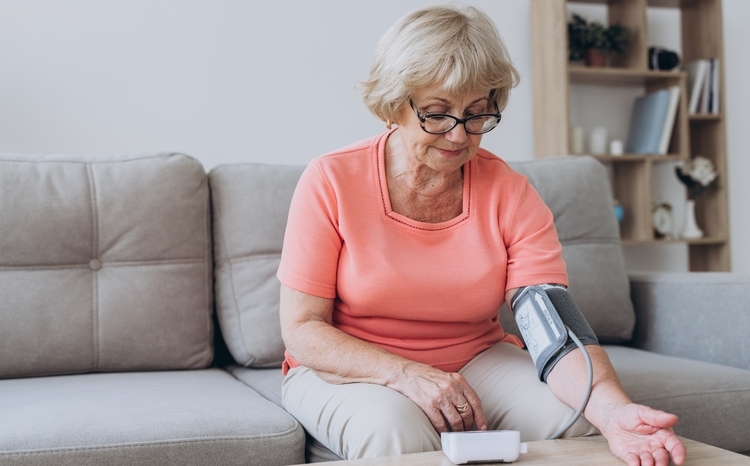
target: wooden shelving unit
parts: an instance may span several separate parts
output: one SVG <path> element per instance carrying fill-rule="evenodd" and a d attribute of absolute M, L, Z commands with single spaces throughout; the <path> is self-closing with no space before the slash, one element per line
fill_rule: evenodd
<path fill-rule="evenodd" d="M 721 15 L 721 0 L 575 0 L 570 3 L 606 4 L 609 24 L 620 23 L 631 31 L 631 42 L 627 55 L 613 57 L 608 68 L 589 68 L 568 64 L 567 25 L 567 0 L 532 0 L 531 6 L 534 100 L 535 149 L 537 158 L 569 154 L 570 100 L 570 85 L 641 86 L 648 92 L 677 85 L 683 88 L 667 156 L 626 154 L 619 156 L 597 156 L 599 160 L 612 166 L 614 195 L 629 213 L 621 225 L 622 244 L 631 245 L 684 243 L 689 249 L 689 266 L 692 271 L 730 271 L 725 123 L 723 113 L 716 115 L 687 115 L 687 75 L 683 72 L 650 71 L 648 67 L 647 7 L 680 8 L 682 35 L 682 58 L 684 63 L 699 59 L 719 58 L 720 92 L 720 111 L 725 108 L 724 66 Z M 656 238 L 653 232 L 651 214 L 653 199 L 652 188 L 654 164 L 679 161 L 698 154 L 714 161 L 718 175 L 715 186 L 696 201 L 696 217 L 706 236 L 698 240 L 668 240 Z M 680 183 L 675 177 L 664 182 Z"/>

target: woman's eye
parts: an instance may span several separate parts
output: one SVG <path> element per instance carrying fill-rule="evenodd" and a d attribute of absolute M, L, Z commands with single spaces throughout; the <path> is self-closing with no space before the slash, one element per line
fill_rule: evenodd
<path fill-rule="evenodd" d="M 432 122 L 441 122 L 445 120 L 446 118 L 445 116 L 439 115 L 428 115 L 427 114 L 426 119 Z"/>

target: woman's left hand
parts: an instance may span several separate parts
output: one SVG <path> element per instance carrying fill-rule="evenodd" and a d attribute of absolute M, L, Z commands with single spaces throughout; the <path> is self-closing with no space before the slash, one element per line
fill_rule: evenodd
<path fill-rule="evenodd" d="M 614 410 L 606 426 L 602 426 L 602 433 L 607 438 L 611 451 L 629 466 L 666 466 L 670 464 L 670 456 L 676 465 L 682 465 L 686 456 L 686 448 L 671 428 L 677 423 L 677 416 L 641 405 L 630 403 L 622 405 Z"/>

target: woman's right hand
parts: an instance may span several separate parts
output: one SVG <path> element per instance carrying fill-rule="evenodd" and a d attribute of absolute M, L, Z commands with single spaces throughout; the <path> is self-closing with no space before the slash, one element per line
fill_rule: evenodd
<path fill-rule="evenodd" d="M 460 374 L 443 372 L 431 366 L 407 360 L 370 343 L 364 342 L 333 327 L 332 318 L 334 300 L 313 296 L 281 285 L 280 316 L 282 336 L 287 349 L 299 363 L 312 369 L 325 381 L 337 384 L 360 382 L 381 384 L 399 392 L 410 399 L 424 411 L 438 432 L 451 431 L 486 430 L 487 424 L 478 395 Z"/>
<path fill-rule="evenodd" d="M 423 364 L 414 363 L 406 366 L 402 376 L 394 383 L 392 387 L 410 399 L 422 409 L 438 432 L 480 430 L 487 430 L 487 423 L 481 406 L 481 402 L 478 396 L 460 373 L 447 373 Z"/>

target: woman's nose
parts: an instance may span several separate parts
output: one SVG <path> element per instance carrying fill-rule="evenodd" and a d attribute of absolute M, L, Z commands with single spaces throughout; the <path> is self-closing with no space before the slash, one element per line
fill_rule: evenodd
<path fill-rule="evenodd" d="M 468 137 L 468 133 L 467 133 L 463 124 L 457 124 L 456 126 L 446 133 L 443 134 L 447 141 L 460 143 L 466 141 Z"/>

